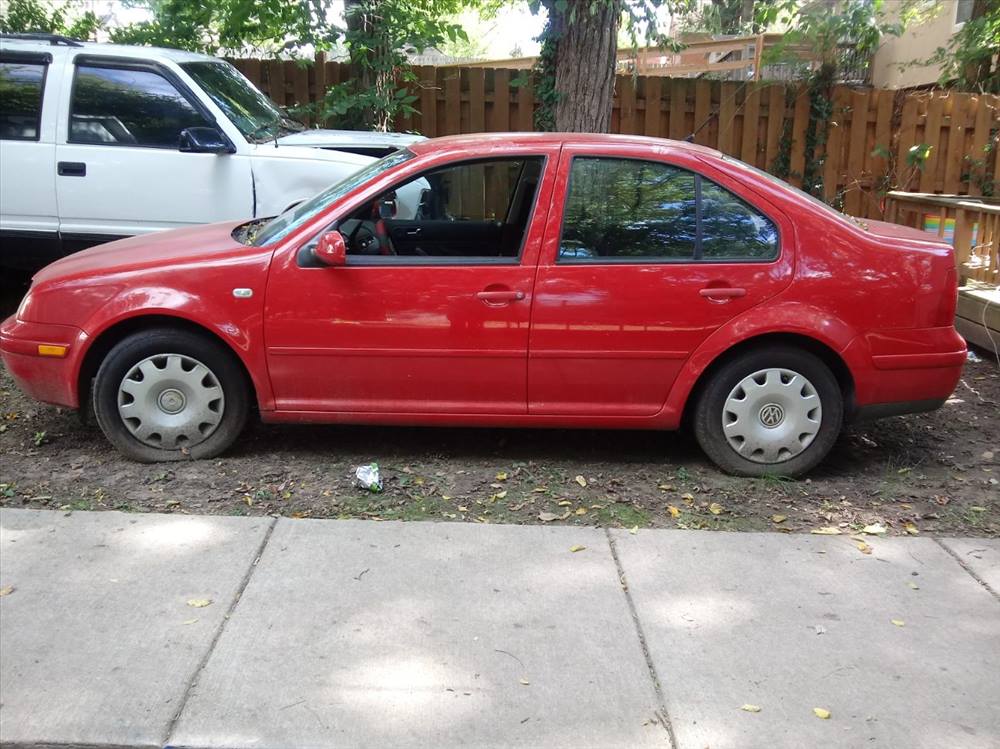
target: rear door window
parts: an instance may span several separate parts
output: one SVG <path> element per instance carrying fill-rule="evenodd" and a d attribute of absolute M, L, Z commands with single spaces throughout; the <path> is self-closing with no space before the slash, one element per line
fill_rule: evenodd
<path fill-rule="evenodd" d="M 644 160 L 586 156 L 573 158 L 557 261 L 563 263 L 722 262 L 735 261 L 771 261 L 779 256 L 779 234 L 776 224 L 762 212 L 733 193 L 699 174 L 666 163 Z"/>
<path fill-rule="evenodd" d="M 11 61 L 0 61 L 0 140 L 39 140 L 44 84 L 47 66 L 43 63 Z"/>
<path fill-rule="evenodd" d="M 166 77 L 152 70 L 84 65 L 78 65 L 75 72 L 70 113 L 70 142 L 81 143 L 168 148 L 178 148 L 181 129 L 212 125 Z"/>

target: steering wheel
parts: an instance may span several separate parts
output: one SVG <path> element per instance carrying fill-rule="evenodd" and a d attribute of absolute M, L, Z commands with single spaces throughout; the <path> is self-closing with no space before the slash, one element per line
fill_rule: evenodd
<path fill-rule="evenodd" d="M 348 237 L 348 244 L 354 254 L 365 255 L 393 255 L 397 254 L 389 236 L 387 232 L 380 236 L 376 221 L 359 221 Z"/>

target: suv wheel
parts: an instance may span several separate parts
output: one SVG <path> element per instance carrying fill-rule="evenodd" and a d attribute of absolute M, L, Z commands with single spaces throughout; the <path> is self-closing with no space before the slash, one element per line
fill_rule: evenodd
<path fill-rule="evenodd" d="M 807 352 L 789 347 L 769 347 L 756 350 L 727 362 L 711 376 L 696 405 L 693 422 L 696 439 L 709 457 L 726 472 L 746 476 L 781 475 L 797 477 L 815 467 L 828 453 L 840 433 L 843 417 L 843 398 L 837 382 L 827 366 L 817 357 Z"/>
<path fill-rule="evenodd" d="M 158 329 L 134 334 L 122 340 L 110 351 L 97 372 L 93 398 L 97 422 L 108 439 L 126 456 L 142 462 L 172 461 L 193 458 L 211 458 L 221 453 L 235 441 L 246 421 L 248 409 L 248 390 L 239 364 L 222 345 L 187 331 Z"/>

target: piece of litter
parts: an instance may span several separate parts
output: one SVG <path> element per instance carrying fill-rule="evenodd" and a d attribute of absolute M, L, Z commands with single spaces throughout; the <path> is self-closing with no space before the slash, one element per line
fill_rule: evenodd
<path fill-rule="evenodd" d="M 749 712 L 756 713 L 761 711 L 761 707 L 756 705 L 750 704 L 743 704 L 740 709 L 744 711 Z"/>
<path fill-rule="evenodd" d="M 378 493 L 382 491 L 383 487 L 378 464 L 374 462 L 357 467 L 355 471 L 355 481 L 356 485 L 374 493 Z"/>
<path fill-rule="evenodd" d="M 206 607 L 212 604 L 212 599 L 190 599 L 186 602 L 188 606 L 196 608 L 201 608 Z"/>
<path fill-rule="evenodd" d="M 901 627 L 905 626 L 905 622 L 903 620 L 897 619 L 892 619 L 891 622 L 894 626 Z"/>
<path fill-rule="evenodd" d="M 831 718 L 831 712 L 823 708 L 815 707 L 813 709 L 814 714 L 819 718 L 825 720 Z"/>
<path fill-rule="evenodd" d="M 573 545 L 575 546 L 571 546 L 569 550 L 572 552 L 579 552 L 586 549 L 586 547 L 581 545 Z"/>

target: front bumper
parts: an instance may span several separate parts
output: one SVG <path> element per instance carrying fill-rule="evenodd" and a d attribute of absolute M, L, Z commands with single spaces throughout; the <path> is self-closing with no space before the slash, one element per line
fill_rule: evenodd
<path fill-rule="evenodd" d="M 19 320 L 13 315 L 0 324 L 0 357 L 20 389 L 33 399 L 52 404 L 75 409 L 79 407 L 79 397 L 77 376 L 87 337 L 85 332 L 73 326 L 33 323 Z M 62 347 L 66 352 L 61 356 L 45 356 L 38 353 L 40 347 Z"/>

